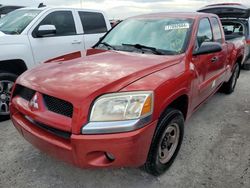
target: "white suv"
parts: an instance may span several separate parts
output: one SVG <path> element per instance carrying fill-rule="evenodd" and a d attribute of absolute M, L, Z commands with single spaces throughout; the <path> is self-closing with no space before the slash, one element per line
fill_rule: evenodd
<path fill-rule="evenodd" d="M 12 12 L 0 19 L 0 120 L 8 118 L 9 112 L 9 103 L 11 87 L 18 76 L 28 69 L 33 67 L 50 59 L 75 52 L 83 53 L 83 50 L 92 47 L 111 27 L 109 21 L 103 12 L 94 10 L 65 8 L 23 8 Z"/>

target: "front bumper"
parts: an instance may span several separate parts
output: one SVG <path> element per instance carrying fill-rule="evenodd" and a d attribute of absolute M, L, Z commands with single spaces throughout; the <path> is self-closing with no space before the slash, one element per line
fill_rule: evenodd
<path fill-rule="evenodd" d="M 19 133 L 29 142 L 37 148 L 46 153 L 60 160 L 70 163 L 79 167 L 86 168 L 109 167 L 138 167 L 143 165 L 146 161 L 152 138 L 157 124 L 157 120 L 140 129 L 131 132 L 111 134 L 95 135 L 76 135 L 72 134 L 69 139 L 62 138 L 38 127 L 27 119 L 24 115 L 18 112 L 14 112 L 11 116 L 12 121 Z M 114 156 L 115 160 L 109 160 L 104 153 L 108 152 Z"/>

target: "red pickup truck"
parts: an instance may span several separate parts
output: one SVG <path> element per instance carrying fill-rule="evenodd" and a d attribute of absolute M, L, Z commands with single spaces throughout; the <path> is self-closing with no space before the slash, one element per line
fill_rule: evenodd
<path fill-rule="evenodd" d="M 85 57 L 78 57 L 76 52 L 72 54 L 72 59 L 69 54 L 64 62 L 62 56 L 53 63 L 47 63 L 25 73 L 18 78 L 13 90 L 11 102 L 11 118 L 16 128 L 25 139 L 41 150 L 55 157 L 83 168 L 100 167 L 135 167 L 144 166 L 146 171 L 154 175 L 159 175 L 168 169 L 173 162 L 180 148 L 184 132 L 184 122 L 194 111 L 220 88 L 228 94 L 233 92 L 240 72 L 240 64 L 244 55 L 244 43 L 240 40 L 232 42 L 226 42 L 221 24 L 218 17 L 212 14 L 198 13 L 160 13 L 133 17 L 124 21 L 115 27 L 91 49 L 87 51 Z"/>

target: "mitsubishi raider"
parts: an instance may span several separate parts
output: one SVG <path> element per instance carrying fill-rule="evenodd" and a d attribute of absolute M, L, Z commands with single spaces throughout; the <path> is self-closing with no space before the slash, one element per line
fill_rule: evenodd
<path fill-rule="evenodd" d="M 233 42 L 226 42 L 219 18 L 215 14 L 199 13 L 159 13 L 130 18 L 117 25 L 99 42 L 91 49 L 86 51 L 84 57 L 69 58 L 65 61 L 55 59 L 53 63 L 47 63 L 26 72 L 17 79 L 13 90 L 10 107 L 12 120 L 16 128 L 23 137 L 37 148 L 59 159 L 83 168 L 122 167 L 137 167 L 144 166 L 146 171 L 154 175 L 159 175 L 166 171 L 174 161 L 180 148 L 184 133 L 184 123 L 199 106 L 220 89 L 228 94 L 234 91 L 240 71 L 240 64 L 244 55 L 244 44 L 240 39 Z"/>

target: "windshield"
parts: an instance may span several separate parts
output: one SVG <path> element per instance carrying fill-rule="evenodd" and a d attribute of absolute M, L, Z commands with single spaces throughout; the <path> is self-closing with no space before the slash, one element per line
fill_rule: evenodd
<path fill-rule="evenodd" d="M 193 21 L 192 19 L 168 18 L 160 19 L 130 19 L 123 22 L 118 25 L 99 43 L 98 48 L 105 48 L 124 51 L 128 51 L 141 52 L 145 53 L 144 49 L 152 52 L 152 49 L 160 55 L 170 55 L 183 53 L 186 49 L 189 33 L 191 29 Z"/>
<path fill-rule="evenodd" d="M 28 10 L 24 9 L 22 10 L 17 10 L 10 13 L 0 19 L 0 31 L 6 34 L 20 34 L 29 24 L 41 11 L 42 10 Z"/>

